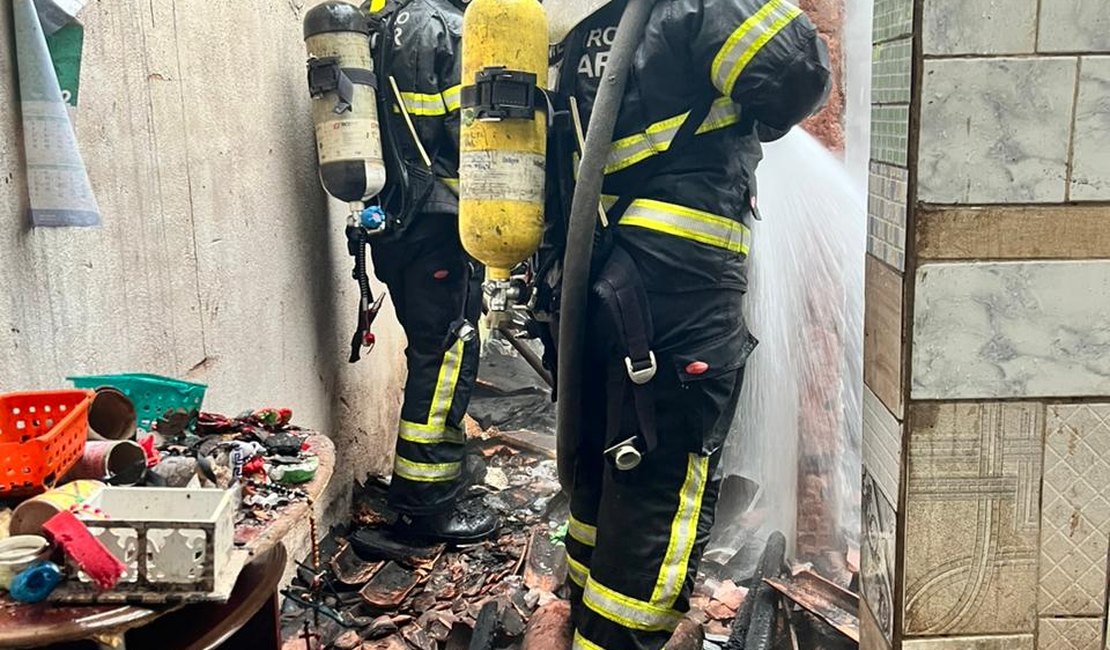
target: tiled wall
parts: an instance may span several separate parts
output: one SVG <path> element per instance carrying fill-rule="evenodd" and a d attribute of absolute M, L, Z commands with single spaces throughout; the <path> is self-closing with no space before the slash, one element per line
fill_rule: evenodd
<path fill-rule="evenodd" d="M 1105 650 L 1110 528 L 1110 0 L 919 0 L 885 0 L 876 0 L 873 39 L 873 118 L 865 332 L 864 479 L 861 646 L 865 650 Z"/>

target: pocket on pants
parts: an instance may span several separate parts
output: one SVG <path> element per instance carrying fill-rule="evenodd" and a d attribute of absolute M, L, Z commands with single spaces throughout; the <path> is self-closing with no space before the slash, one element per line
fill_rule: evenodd
<path fill-rule="evenodd" d="M 710 456 L 722 447 L 733 424 L 741 390 L 746 362 L 758 342 L 745 331 L 692 347 L 690 352 L 675 353 L 673 363 L 679 380 L 681 399 L 687 412 L 684 425 L 692 430 L 687 434 L 691 442 L 688 450 Z"/>

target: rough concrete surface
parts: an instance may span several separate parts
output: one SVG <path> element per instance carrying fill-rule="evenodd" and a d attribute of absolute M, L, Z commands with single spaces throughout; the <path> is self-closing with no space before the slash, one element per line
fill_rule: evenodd
<path fill-rule="evenodd" d="M 403 336 L 390 312 L 378 319 L 379 344 L 372 357 L 352 367 L 345 363 L 356 301 L 339 215 L 331 214 L 317 180 L 312 126 L 305 83 L 301 17 L 314 3 L 301 0 L 122 0 L 90 3 L 81 16 L 86 32 L 77 133 L 105 224 L 98 229 L 36 230 L 29 228 L 10 3 L 0 3 L 0 211 L 0 391 L 63 386 L 67 374 L 142 370 L 207 382 L 206 409 L 227 412 L 268 405 L 292 407 L 298 424 L 332 434 L 340 454 L 329 510 L 344 514 L 352 477 L 386 469 L 403 377 Z"/>

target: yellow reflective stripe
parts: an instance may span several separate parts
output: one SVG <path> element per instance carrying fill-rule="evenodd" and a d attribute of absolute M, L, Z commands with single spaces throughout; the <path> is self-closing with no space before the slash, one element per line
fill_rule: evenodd
<path fill-rule="evenodd" d="M 590 641 L 583 636 L 576 629 L 572 649 L 573 650 L 605 650 L 604 648 Z"/>
<path fill-rule="evenodd" d="M 651 125 L 644 132 L 625 137 L 613 143 L 610 151 L 605 169 L 605 174 L 611 174 L 628 168 L 646 159 L 668 150 L 682 125 L 689 116 L 687 112 Z M 740 107 L 728 97 L 721 97 L 715 101 L 696 133 L 701 134 L 727 127 L 740 122 Z"/>
<path fill-rule="evenodd" d="M 414 462 L 399 456 L 395 458 L 394 475 L 411 481 L 422 482 L 446 482 L 456 480 L 462 473 L 462 462 L 431 464 Z"/>
<path fill-rule="evenodd" d="M 426 423 L 416 423 L 401 419 L 401 425 L 396 434 L 403 439 L 419 445 L 433 445 L 439 443 L 465 444 L 466 439 L 461 430 L 447 426 L 447 417 L 451 412 L 451 404 L 455 398 L 455 388 L 458 384 L 458 379 L 463 369 L 463 341 L 456 341 L 443 355 L 443 362 L 440 366 L 440 372 L 435 381 L 435 393 L 432 397 L 432 406 L 428 410 Z"/>
<path fill-rule="evenodd" d="M 711 71 L 713 82 L 716 88 L 726 95 L 731 96 L 737 81 L 748 64 L 762 48 L 769 41 L 788 24 L 801 14 L 801 10 L 784 0 L 770 0 L 733 32 L 715 56 Z"/>
<path fill-rule="evenodd" d="M 686 207 L 653 200 L 639 199 L 632 203 L 619 222 L 621 227 L 638 227 L 679 237 L 707 245 L 746 255 L 750 252 L 751 235 L 750 230 L 739 222 L 720 216 Z"/>
<path fill-rule="evenodd" d="M 399 427 L 399 437 L 403 440 L 417 444 L 437 444 L 442 443 L 465 444 L 465 435 L 460 429 L 449 427 L 415 423 L 402 420 Z"/>
<path fill-rule="evenodd" d="M 605 210 L 611 209 L 616 203 L 619 199 L 619 197 L 615 195 L 602 194 L 600 200 L 602 205 Z"/>
<path fill-rule="evenodd" d="M 596 527 L 582 522 L 574 517 L 572 513 L 568 523 L 568 533 L 572 538 L 580 543 L 591 547 L 596 546 L 597 531 Z"/>
<path fill-rule="evenodd" d="M 457 85 L 443 91 L 441 94 L 442 100 L 447 112 L 452 112 L 460 109 L 461 103 L 461 85 Z"/>
<path fill-rule="evenodd" d="M 673 631 L 683 615 L 669 607 L 660 607 L 651 603 L 632 598 L 612 590 L 600 584 L 591 576 L 587 581 L 583 598 L 584 605 L 599 615 L 626 628 L 644 631 Z"/>
<path fill-rule="evenodd" d="M 686 476 L 680 493 L 677 511 L 672 523 L 669 544 L 651 600 L 654 604 L 673 607 L 682 589 L 688 571 L 690 558 L 697 536 L 697 526 L 708 476 L 708 457 L 690 453 Z"/>
<path fill-rule="evenodd" d="M 443 95 L 439 94 L 426 94 L 410 92 L 400 92 L 405 106 L 405 108 L 411 116 L 439 116 L 447 114 L 447 109 Z"/>
<path fill-rule="evenodd" d="M 459 190 L 460 182 L 458 178 L 440 178 L 439 180 L 445 184 L 449 188 L 457 194 Z"/>
<path fill-rule="evenodd" d="M 585 588 L 589 575 L 589 571 L 585 565 L 574 559 L 568 551 L 566 555 L 568 566 L 568 574 L 572 581 L 581 588 Z"/>

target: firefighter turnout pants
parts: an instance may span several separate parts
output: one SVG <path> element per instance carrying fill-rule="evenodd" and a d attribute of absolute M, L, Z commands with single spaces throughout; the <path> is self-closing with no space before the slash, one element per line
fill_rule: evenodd
<path fill-rule="evenodd" d="M 479 267 L 470 260 L 459 241 L 456 216 L 425 213 L 418 216 L 398 240 L 371 243 L 375 273 L 387 286 L 399 321 L 407 336 L 407 375 L 389 499 L 390 506 L 402 514 L 420 516 L 451 510 L 459 493 L 465 489 L 465 435 L 462 425 L 479 367 L 479 340 L 463 341 L 455 337 L 455 328 L 465 319 L 476 325 L 480 316 L 482 275 Z"/>
<path fill-rule="evenodd" d="M 622 367 L 624 362 L 603 349 L 588 352 L 580 446 L 576 464 L 566 547 L 574 606 L 574 650 L 660 650 L 688 608 L 698 565 L 711 529 L 721 481 L 714 479 L 724 441 L 735 415 L 743 378 L 743 363 L 755 344 L 743 324 L 740 291 L 715 291 L 648 295 L 654 324 L 658 370 L 653 383 L 654 413 L 658 443 L 634 470 L 620 471 L 602 453 L 619 440 L 607 440 L 607 418 L 613 415 L 606 394 L 613 389 L 611 370 Z M 597 316 L 591 313 L 590 334 L 598 332 Z"/>

